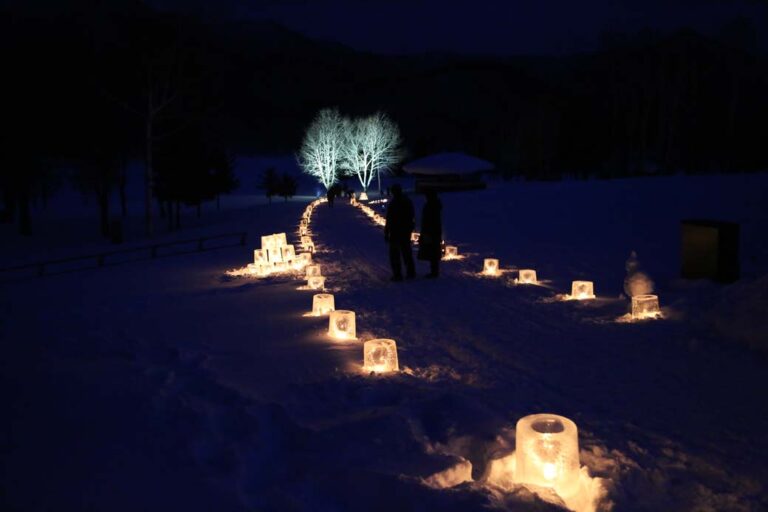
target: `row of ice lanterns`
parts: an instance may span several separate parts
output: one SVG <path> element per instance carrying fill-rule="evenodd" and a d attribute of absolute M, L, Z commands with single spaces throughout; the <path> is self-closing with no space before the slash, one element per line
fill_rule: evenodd
<path fill-rule="evenodd" d="M 660 314 L 660 309 L 658 296 L 649 294 L 631 296 L 631 317 L 636 320 L 650 318 L 657 318 Z M 578 280 L 572 282 L 571 293 L 567 298 L 574 300 L 588 300 L 597 298 L 594 292 L 594 283 L 591 281 L 584 281 Z M 501 271 L 499 265 L 499 260 L 495 258 L 485 258 L 482 274 L 488 276 L 501 276 Z M 536 271 L 532 269 L 520 269 L 518 272 L 517 284 L 538 284 Z"/>
<path fill-rule="evenodd" d="M 577 428 L 574 422 L 564 417 L 552 414 L 535 414 L 520 419 L 516 426 L 515 481 L 522 484 L 531 484 L 551 488 L 564 498 L 578 492 L 580 463 L 579 458 Z M 337 340 L 357 340 L 355 312 L 348 310 L 335 310 L 335 297 L 327 292 L 313 295 L 312 314 L 316 316 L 329 316 L 328 335 Z M 367 372 L 384 373 L 399 371 L 396 340 L 382 338 L 364 341 L 363 354 L 363 370 Z M 321 289 L 324 284 L 320 265 L 308 265 L 306 277 L 310 288 Z M 573 286 L 573 296 L 580 299 L 594 298 L 592 282 L 576 281 Z M 379 224 L 383 225 L 384 219 L 369 207 L 358 203 L 353 196 L 351 202 Z M 498 259 L 486 259 L 484 272 L 490 275 L 499 275 Z M 535 270 L 525 270 L 520 272 L 520 281 L 526 283 L 537 283 Z M 445 246 L 444 258 L 449 259 L 458 258 L 458 248 L 454 246 Z M 414 233 L 411 240 L 418 242 L 418 233 Z"/>

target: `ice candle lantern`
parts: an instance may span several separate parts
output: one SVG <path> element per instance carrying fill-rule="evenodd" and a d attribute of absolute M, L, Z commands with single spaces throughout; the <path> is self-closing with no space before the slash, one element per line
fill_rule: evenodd
<path fill-rule="evenodd" d="M 574 422 L 562 416 L 551 414 L 535 414 L 521 418 L 516 424 L 515 458 L 515 480 L 519 483 L 552 488 L 562 497 L 573 496 L 579 489 L 579 457 L 577 428 Z"/>
<path fill-rule="evenodd" d="M 322 276 L 321 267 L 320 265 L 316 264 L 312 265 L 308 265 L 306 268 L 306 277 L 308 278 L 316 276 Z"/>
<path fill-rule="evenodd" d="M 411 237 L 411 242 L 416 243 L 418 243 L 420 238 L 420 233 L 418 232 L 412 232 Z"/>
<path fill-rule="evenodd" d="M 444 255 L 445 259 L 453 259 L 458 257 L 458 250 L 456 246 L 451 246 L 447 245 L 446 247 L 445 245 L 445 253 Z"/>
<path fill-rule="evenodd" d="M 393 339 L 372 339 L 364 343 L 364 363 L 363 367 L 364 371 L 378 373 L 399 371 L 396 343 Z"/>
<path fill-rule="evenodd" d="M 359 198 L 360 201 L 367 201 L 368 199 L 367 193 L 364 191 L 360 193 Z"/>
<path fill-rule="evenodd" d="M 329 327 L 328 334 L 332 337 L 338 339 L 356 339 L 355 313 L 353 311 L 343 310 L 336 310 L 329 313 Z"/>
<path fill-rule="evenodd" d="M 632 296 L 632 318 L 635 319 L 654 318 L 660 315 L 660 310 L 658 296 L 650 294 L 645 294 L 639 295 Z"/>
<path fill-rule="evenodd" d="M 311 253 L 307 252 L 304 252 L 297 255 L 297 262 L 301 264 L 308 265 L 312 264 L 312 257 Z"/>
<path fill-rule="evenodd" d="M 499 260 L 494 258 L 485 258 L 484 261 L 484 265 L 483 272 L 485 275 L 496 276 L 499 274 Z"/>
<path fill-rule="evenodd" d="M 333 294 L 315 294 L 313 297 L 313 303 L 312 314 L 316 316 L 323 316 L 335 310 L 335 302 Z"/>
<path fill-rule="evenodd" d="M 572 284 L 571 298 L 578 300 L 595 299 L 594 286 L 592 281 L 573 281 Z"/>
<path fill-rule="evenodd" d="M 519 269 L 519 275 L 518 282 L 522 284 L 537 284 L 537 278 L 536 271 L 531 269 Z"/>
<path fill-rule="evenodd" d="M 324 288 L 325 277 L 321 276 L 312 276 L 307 278 L 307 286 L 311 289 L 319 290 Z"/>

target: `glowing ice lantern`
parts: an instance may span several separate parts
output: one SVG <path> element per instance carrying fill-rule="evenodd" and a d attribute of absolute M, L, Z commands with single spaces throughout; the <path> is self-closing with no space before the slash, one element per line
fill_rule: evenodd
<path fill-rule="evenodd" d="M 483 273 L 486 275 L 495 276 L 499 274 L 499 260 L 494 258 L 484 258 L 484 264 Z"/>
<path fill-rule="evenodd" d="M 255 250 L 254 251 L 254 263 L 259 264 L 266 263 L 267 261 L 266 255 L 264 250 L 262 249 L 257 249 Z"/>
<path fill-rule="evenodd" d="M 284 262 L 292 262 L 295 258 L 295 249 L 293 245 L 287 245 L 281 248 L 282 254 L 282 258 Z"/>
<path fill-rule="evenodd" d="M 300 264 L 304 265 L 308 265 L 312 263 L 312 257 L 311 253 L 307 252 L 302 253 L 298 254 L 296 261 Z"/>
<path fill-rule="evenodd" d="M 312 276 L 307 278 L 307 286 L 311 289 L 319 290 L 324 288 L 325 277 L 321 276 Z"/>
<path fill-rule="evenodd" d="M 595 298 L 593 282 L 589 281 L 572 281 L 572 287 L 571 296 L 573 299 L 580 300 L 593 299 Z"/>
<path fill-rule="evenodd" d="M 536 414 L 524 417 L 517 422 L 516 429 L 515 464 L 515 479 L 518 483 L 529 484 L 552 488 L 562 497 L 573 496 L 579 489 L 579 459 L 577 427 L 574 422 L 562 416 L 551 414 Z"/>
<path fill-rule="evenodd" d="M 315 294 L 313 297 L 313 307 L 312 311 L 313 315 L 318 316 L 323 316 L 335 310 L 335 305 L 334 296 L 331 294 Z"/>
<path fill-rule="evenodd" d="M 368 199 L 367 193 L 364 191 L 362 192 L 361 192 L 359 196 L 359 200 L 363 201 L 367 201 Z"/>
<path fill-rule="evenodd" d="M 328 334 L 332 337 L 338 339 L 356 339 L 355 313 L 353 311 L 343 310 L 336 310 L 329 313 L 329 329 Z"/>
<path fill-rule="evenodd" d="M 635 319 L 654 318 L 660 315 L 660 311 L 658 295 L 645 294 L 643 295 L 636 295 L 632 297 L 632 318 Z"/>
<path fill-rule="evenodd" d="M 411 237 L 411 241 L 414 243 L 418 243 L 420 238 L 420 233 L 416 232 L 412 232 Z"/>
<path fill-rule="evenodd" d="M 300 226 L 299 231 L 299 235 L 302 236 L 306 236 L 308 235 L 308 231 L 306 226 Z"/>
<path fill-rule="evenodd" d="M 314 264 L 316 265 L 308 265 L 306 268 L 306 277 L 308 278 L 316 276 L 321 276 L 322 274 L 320 265 Z"/>
<path fill-rule="evenodd" d="M 393 339 L 372 339 L 364 343 L 364 363 L 363 367 L 364 371 L 378 373 L 399 371 L 396 343 Z"/>
<path fill-rule="evenodd" d="M 519 274 L 518 282 L 524 284 L 537 284 L 537 278 L 536 271 L 531 269 L 520 269 Z"/>
<path fill-rule="evenodd" d="M 458 250 L 456 246 L 445 246 L 445 253 L 444 257 L 447 259 L 451 259 L 459 257 L 458 256 Z"/>

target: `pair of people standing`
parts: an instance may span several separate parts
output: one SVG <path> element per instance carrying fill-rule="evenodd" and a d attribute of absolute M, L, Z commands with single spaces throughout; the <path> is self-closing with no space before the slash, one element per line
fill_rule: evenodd
<path fill-rule="evenodd" d="M 401 186 L 396 184 L 391 187 L 392 199 L 389 204 L 387 211 L 385 229 L 385 240 L 388 244 L 390 261 L 393 274 L 391 281 L 403 281 L 401 258 L 406 268 L 406 278 L 411 279 L 415 277 L 415 268 L 411 246 L 411 235 L 415 226 L 415 217 L 413 203 L 403 192 Z M 430 190 L 426 192 L 426 201 L 422 213 L 422 223 L 419 241 L 418 259 L 430 261 L 430 273 L 425 277 L 436 278 L 439 274 L 439 263 L 442 256 L 442 231 L 441 214 L 442 206 L 436 192 Z"/>

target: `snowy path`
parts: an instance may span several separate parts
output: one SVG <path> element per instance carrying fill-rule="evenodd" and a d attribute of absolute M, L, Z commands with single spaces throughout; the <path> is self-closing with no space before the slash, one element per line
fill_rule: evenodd
<path fill-rule="evenodd" d="M 571 418 L 579 425 L 582 463 L 606 479 L 615 510 L 764 510 L 768 506 L 767 421 L 764 390 L 768 388 L 768 363 L 742 347 L 705 335 L 682 313 L 669 320 L 636 324 L 614 323 L 626 304 L 608 297 L 591 304 L 550 301 L 555 289 L 506 285 L 503 280 L 476 277 L 483 257 L 500 256 L 503 268 L 517 252 L 548 254 L 543 277 L 561 285 L 573 277 L 568 264 L 555 264 L 569 243 L 501 243 L 470 222 L 451 222 L 448 236 L 469 258 L 443 263 L 441 279 L 391 283 L 382 232 L 356 209 L 340 203 L 316 209 L 312 226 L 320 264 L 340 308 L 356 311 L 359 338 L 390 337 L 397 340 L 402 372 L 392 377 L 361 374 L 362 343 L 336 343 L 326 337 L 327 319 L 302 316 L 310 309 L 312 292 L 297 289 L 303 282 L 294 275 L 257 280 L 223 278 L 224 270 L 241 266 L 252 257 L 251 248 L 204 253 L 3 285 L 1 292 L 4 400 L 12 416 L 3 444 L 7 510 L 329 510 L 480 510 L 487 506 L 516 510 L 552 510 L 524 490 L 505 494 L 485 480 L 488 461 L 508 453 L 515 422 L 524 415 L 548 410 Z M 303 204 L 288 203 L 243 210 L 230 227 L 248 230 L 251 242 L 264 234 L 295 229 Z M 429 489 L 419 479 L 455 464 L 460 456 L 472 462 L 474 482 L 449 489 Z M 448 221 L 460 210 L 464 218 L 481 218 L 489 203 L 444 197 Z M 677 289 L 675 302 L 697 306 L 691 291 Z M 606 285 L 603 268 L 595 268 L 598 295 Z M 496 243 L 499 254 L 470 254 Z"/>

